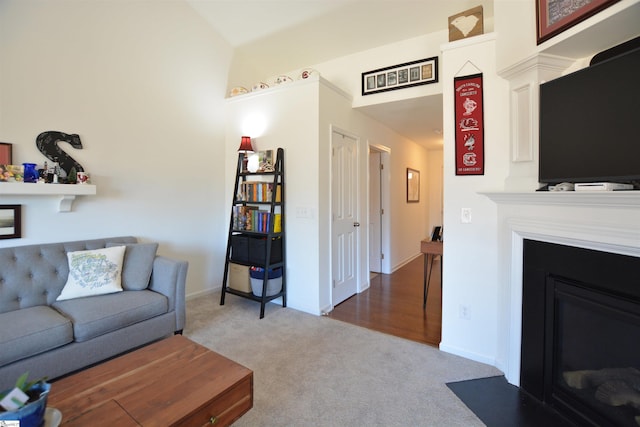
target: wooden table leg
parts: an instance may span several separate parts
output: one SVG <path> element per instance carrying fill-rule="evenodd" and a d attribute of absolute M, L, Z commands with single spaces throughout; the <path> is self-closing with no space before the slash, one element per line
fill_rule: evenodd
<path fill-rule="evenodd" d="M 426 308 L 427 299 L 429 286 L 432 267 L 434 256 L 433 254 L 424 254 L 424 263 L 423 294 L 424 292 L 423 299 L 423 308 Z"/>
<path fill-rule="evenodd" d="M 426 308 L 427 291 L 427 287 L 428 257 L 426 253 L 424 253 L 423 256 L 423 265 L 424 263 L 423 272 L 423 308 Z"/>

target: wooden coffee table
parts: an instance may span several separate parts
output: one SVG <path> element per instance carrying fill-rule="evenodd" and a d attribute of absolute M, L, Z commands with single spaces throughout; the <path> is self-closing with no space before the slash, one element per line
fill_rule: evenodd
<path fill-rule="evenodd" d="M 62 411 L 62 426 L 116 426 L 120 427 L 135 426 L 201 426 L 214 424 L 218 426 L 230 425 L 253 406 L 253 372 L 246 368 L 180 335 L 176 335 L 54 382 L 48 400 L 48 406 Z"/>

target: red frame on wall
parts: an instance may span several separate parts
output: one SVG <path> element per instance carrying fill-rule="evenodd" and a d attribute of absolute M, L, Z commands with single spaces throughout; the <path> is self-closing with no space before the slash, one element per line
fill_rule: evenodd
<path fill-rule="evenodd" d="M 9 143 L 0 142 L 0 164 L 13 164 L 12 155 L 12 145 L 13 144 Z"/>
<path fill-rule="evenodd" d="M 536 0 L 537 34 L 537 43 L 538 45 L 608 7 L 621 0 L 592 0 L 576 7 L 574 3 L 558 0 Z"/>

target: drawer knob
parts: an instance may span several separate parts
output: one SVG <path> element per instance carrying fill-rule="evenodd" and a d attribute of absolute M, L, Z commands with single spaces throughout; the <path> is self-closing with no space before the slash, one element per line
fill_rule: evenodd
<path fill-rule="evenodd" d="M 214 416 L 212 416 L 209 421 L 209 423 L 213 425 L 213 424 L 217 423 L 217 418 Z"/>

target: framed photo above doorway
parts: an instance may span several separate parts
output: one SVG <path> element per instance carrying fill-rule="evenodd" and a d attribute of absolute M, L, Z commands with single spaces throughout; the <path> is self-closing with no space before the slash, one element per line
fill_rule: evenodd
<path fill-rule="evenodd" d="M 438 56 L 382 68 L 362 73 L 362 94 L 363 96 L 387 91 L 434 83 L 438 82 Z"/>

